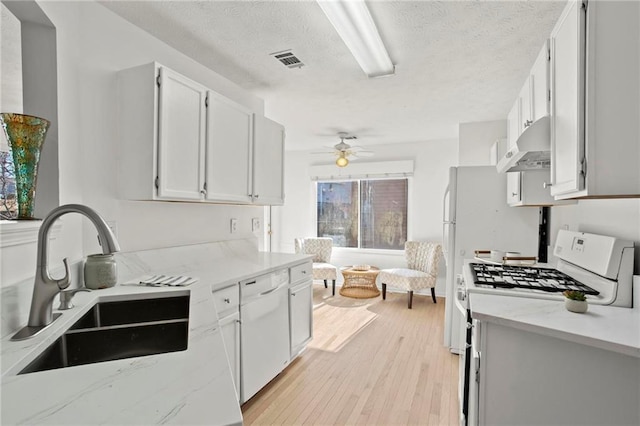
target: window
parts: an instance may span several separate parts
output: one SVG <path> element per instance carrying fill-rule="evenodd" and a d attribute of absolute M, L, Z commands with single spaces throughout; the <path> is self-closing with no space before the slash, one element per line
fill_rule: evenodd
<path fill-rule="evenodd" d="M 403 250 L 407 235 L 408 178 L 398 179 L 355 180 L 345 181 L 317 182 L 317 237 L 332 237 L 334 246 L 371 249 L 382 249 Z"/>
<path fill-rule="evenodd" d="M 14 170 L 13 162 L 10 149 L 8 150 L 0 150 L 0 219 L 15 219 L 17 216 L 17 206 Z"/>

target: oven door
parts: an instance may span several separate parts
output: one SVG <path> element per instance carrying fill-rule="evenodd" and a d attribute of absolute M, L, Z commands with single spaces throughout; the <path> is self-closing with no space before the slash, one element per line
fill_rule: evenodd
<path fill-rule="evenodd" d="M 461 318 L 460 323 L 460 330 L 459 335 L 460 341 L 459 346 L 460 350 L 459 359 L 459 380 L 458 393 L 459 403 L 460 425 L 467 426 L 469 399 L 469 379 L 470 363 L 472 355 L 471 348 L 471 329 L 468 325 L 470 320 L 470 314 L 467 308 L 467 295 L 464 287 L 458 289 L 455 300 L 455 304 L 456 313 Z"/>

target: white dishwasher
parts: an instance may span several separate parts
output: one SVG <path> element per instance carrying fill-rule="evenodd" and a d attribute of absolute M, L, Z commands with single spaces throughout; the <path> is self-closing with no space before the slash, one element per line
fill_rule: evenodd
<path fill-rule="evenodd" d="M 241 324 L 241 403 L 245 402 L 282 371 L 289 362 L 290 358 L 288 299 L 288 269 L 284 269 L 241 282 L 241 304 L 240 308 Z"/>

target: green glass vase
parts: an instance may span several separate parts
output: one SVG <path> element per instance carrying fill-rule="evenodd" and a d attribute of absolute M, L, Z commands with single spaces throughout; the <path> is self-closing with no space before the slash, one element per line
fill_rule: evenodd
<path fill-rule="evenodd" d="M 41 151 L 50 124 L 49 120 L 33 116 L 14 113 L 1 113 L 0 118 L 7 140 L 11 148 L 14 166 L 18 208 L 18 220 L 33 220 L 35 198 L 36 192 L 37 174 Z"/>

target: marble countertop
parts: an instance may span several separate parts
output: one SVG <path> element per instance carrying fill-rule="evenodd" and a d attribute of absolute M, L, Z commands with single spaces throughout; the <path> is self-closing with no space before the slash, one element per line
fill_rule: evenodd
<path fill-rule="evenodd" d="M 640 358 L 640 276 L 634 276 L 634 308 L 615 307 L 590 304 L 586 313 L 578 314 L 566 310 L 563 301 L 546 300 L 478 293 L 469 293 L 472 317 L 481 321 L 491 322 L 527 331 L 550 336 L 631 356 Z"/>
<path fill-rule="evenodd" d="M 235 251 L 218 243 L 123 254 L 118 253 L 119 284 L 112 288 L 76 294 L 73 300 L 75 307 L 62 313 L 61 317 L 34 338 L 16 342 L 10 341 L 8 336 L 1 341 L 2 399 L 1 424 L 190 424 L 225 425 L 242 424 L 242 416 L 234 388 L 211 291 L 223 288 L 244 279 L 294 265 L 310 258 L 303 255 Z M 190 298 L 188 350 L 18 375 L 20 371 L 98 301 L 121 300 L 189 292 Z M 194 276 L 199 282 L 186 287 L 150 287 L 126 284 L 135 282 L 136 278 L 151 273 Z"/>

